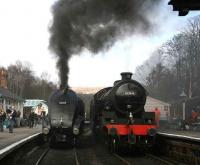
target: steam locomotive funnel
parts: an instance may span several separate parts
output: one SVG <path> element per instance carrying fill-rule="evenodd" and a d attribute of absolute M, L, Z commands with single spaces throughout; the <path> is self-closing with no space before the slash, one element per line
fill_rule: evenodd
<path fill-rule="evenodd" d="M 66 84 L 67 85 L 62 85 L 61 83 L 60 87 L 60 91 L 61 89 L 64 93 L 68 93 L 67 92 L 69 88 L 70 87 Z"/>
<path fill-rule="evenodd" d="M 121 74 L 122 80 L 130 80 L 132 77 L 132 73 L 130 72 L 122 72 Z"/>

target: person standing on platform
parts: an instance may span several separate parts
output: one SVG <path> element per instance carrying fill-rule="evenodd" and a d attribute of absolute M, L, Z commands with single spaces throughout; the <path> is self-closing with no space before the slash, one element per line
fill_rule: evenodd
<path fill-rule="evenodd" d="M 39 103 L 36 108 L 35 111 L 35 112 L 38 116 L 38 124 L 42 124 L 41 123 L 42 117 L 41 119 L 42 112 L 44 109 L 42 105 L 42 103 Z"/>
<path fill-rule="evenodd" d="M 43 110 L 43 108 L 42 103 L 39 103 L 36 108 L 35 113 L 40 116 L 41 116 L 41 114 Z"/>
<path fill-rule="evenodd" d="M 41 113 L 42 127 L 43 128 L 47 127 L 47 124 L 46 113 L 47 112 L 43 111 Z"/>
<path fill-rule="evenodd" d="M 14 126 L 15 114 L 13 107 L 12 109 L 8 109 L 7 111 L 8 113 L 8 117 L 9 129 L 9 133 L 13 133 Z"/>
<path fill-rule="evenodd" d="M 1 109 L 0 110 L 0 131 L 3 132 L 4 130 L 4 122 L 6 118 L 6 116 L 5 112 Z"/>
<path fill-rule="evenodd" d="M 37 118 L 39 118 L 37 114 L 35 112 L 34 115 L 34 127 L 37 127 L 38 121 L 39 119 Z"/>
<path fill-rule="evenodd" d="M 17 112 L 14 105 L 13 107 L 12 105 L 12 110 L 13 114 L 12 115 L 14 123 L 14 125 L 12 126 L 16 127 L 17 126 L 17 122 L 16 118 L 17 116 Z"/>
<path fill-rule="evenodd" d="M 33 110 L 31 110 L 31 112 L 29 116 L 29 128 L 33 128 L 35 115 Z"/>
<path fill-rule="evenodd" d="M 18 110 L 16 113 L 16 126 L 17 128 L 20 127 L 20 120 L 21 112 Z"/>
<path fill-rule="evenodd" d="M 192 110 L 192 122 L 195 123 L 197 122 L 198 112 L 197 112 L 194 110 Z"/>
<path fill-rule="evenodd" d="M 160 119 L 160 111 L 157 107 L 152 111 L 155 112 L 155 120 L 157 127 L 161 126 L 159 125 Z"/>

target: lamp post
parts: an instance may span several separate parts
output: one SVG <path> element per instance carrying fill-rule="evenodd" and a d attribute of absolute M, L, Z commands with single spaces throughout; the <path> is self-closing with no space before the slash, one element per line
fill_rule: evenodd
<path fill-rule="evenodd" d="M 187 96 L 184 91 L 184 89 L 180 95 L 180 96 L 183 100 L 182 105 L 182 119 L 185 120 L 185 109 L 186 105 L 185 107 L 186 103 L 185 101 L 187 100 L 185 100 Z"/>

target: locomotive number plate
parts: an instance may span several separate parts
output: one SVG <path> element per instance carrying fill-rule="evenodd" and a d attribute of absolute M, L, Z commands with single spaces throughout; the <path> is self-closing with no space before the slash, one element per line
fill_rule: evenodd
<path fill-rule="evenodd" d="M 59 101 L 59 104 L 62 105 L 69 104 L 69 102 L 67 101 Z"/>
<path fill-rule="evenodd" d="M 136 92 L 134 91 L 128 91 L 124 92 L 124 95 L 127 96 L 135 96 L 136 94 Z"/>

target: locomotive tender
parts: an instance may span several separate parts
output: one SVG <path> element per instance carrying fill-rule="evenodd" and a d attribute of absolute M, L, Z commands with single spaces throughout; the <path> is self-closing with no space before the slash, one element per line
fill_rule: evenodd
<path fill-rule="evenodd" d="M 84 104 L 82 100 L 77 96 L 75 92 L 68 88 L 64 88 L 66 89 L 60 89 L 53 92 L 49 98 L 49 114 L 50 128 L 49 132 L 50 140 L 50 146 L 54 146 L 56 142 L 65 142 L 71 144 L 73 144 L 77 142 L 78 137 L 82 132 L 84 121 Z"/>
<path fill-rule="evenodd" d="M 97 92 L 94 96 L 91 102 L 91 108 L 90 113 L 92 129 L 94 136 L 98 139 L 99 136 L 104 139 L 110 151 L 114 152 L 119 151 L 119 149 L 123 147 L 138 148 L 144 149 L 148 147 L 152 146 L 156 134 L 155 113 L 153 112 L 145 112 L 144 107 L 146 100 L 146 91 L 141 84 L 131 78 L 133 73 L 127 72 L 121 73 L 122 79 L 114 82 L 113 87 L 104 88 Z"/>

